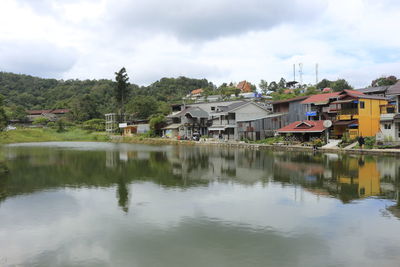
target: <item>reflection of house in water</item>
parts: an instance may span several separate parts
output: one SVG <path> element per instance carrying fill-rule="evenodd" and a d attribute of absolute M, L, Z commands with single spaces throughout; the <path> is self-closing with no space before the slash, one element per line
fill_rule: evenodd
<path fill-rule="evenodd" d="M 361 156 L 357 163 L 356 159 L 350 161 L 351 166 L 350 167 L 352 171 L 347 175 L 341 175 L 339 178 L 339 182 L 341 185 L 341 190 L 350 190 L 349 193 L 356 193 L 357 196 L 361 197 L 376 196 L 381 194 L 380 185 L 380 173 L 377 167 L 376 161 L 364 161 Z"/>
<path fill-rule="evenodd" d="M 111 150 L 110 151 L 106 151 L 106 167 L 113 168 L 117 166 L 119 162 L 126 162 L 130 159 L 143 160 L 149 160 L 150 158 L 151 153 L 150 151 L 146 151 L 126 150 L 121 150 L 117 151 Z"/>
<path fill-rule="evenodd" d="M 340 155 L 333 156 L 325 154 L 319 159 L 313 158 L 309 158 L 304 155 L 302 157 L 290 156 L 283 154 L 275 157 L 274 181 L 291 184 L 300 184 L 307 191 L 317 195 L 331 195 L 340 198 L 344 203 L 355 199 L 373 196 L 383 196 L 387 198 L 396 199 L 396 182 L 393 174 L 398 174 L 397 170 L 391 170 L 386 173 L 387 177 L 383 176 L 379 170 L 384 166 L 390 166 L 391 163 L 396 168 L 400 168 L 395 158 L 385 158 L 391 161 L 390 165 L 387 161 L 381 166 L 379 165 L 380 159 L 375 157 Z"/>
<path fill-rule="evenodd" d="M 264 165 L 271 164 L 271 160 L 266 160 L 268 154 L 264 152 L 247 150 L 219 148 L 217 147 L 192 147 L 178 146 L 173 148 L 173 154 L 168 157 L 173 167 L 173 174 L 181 177 L 184 179 L 198 179 L 212 181 L 217 179 L 221 181 L 230 180 L 240 181 L 241 183 L 252 184 L 261 180 L 269 175 L 265 170 L 271 168 Z"/>

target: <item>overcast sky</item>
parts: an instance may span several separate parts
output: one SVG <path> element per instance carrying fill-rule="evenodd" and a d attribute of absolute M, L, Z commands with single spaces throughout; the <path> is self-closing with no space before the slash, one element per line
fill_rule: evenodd
<path fill-rule="evenodd" d="M 289 80 L 293 80 L 293 64 L 303 63 L 303 82 L 315 83 L 315 64 L 319 63 L 319 77 L 332 79 L 345 78 L 354 86 L 361 87 L 370 83 L 372 79 L 385 75 L 400 75 L 400 36 L 398 32 L 400 13 L 400 1 L 393 0 L 196 0 L 19 0 L 0 0 L 0 71 L 28 74 L 42 77 L 92 79 L 106 78 L 113 79 L 115 72 L 125 65 L 132 83 L 147 85 L 163 77 L 186 76 L 196 78 L 205 78 L 217 84 L 224 82 L 247 80 L 258 84 L 261 78 L 270 81 L 283 77 Z"/>

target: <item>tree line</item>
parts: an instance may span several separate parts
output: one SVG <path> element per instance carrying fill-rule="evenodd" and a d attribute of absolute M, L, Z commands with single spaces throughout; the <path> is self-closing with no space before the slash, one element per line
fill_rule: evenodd
<path fill-rule="evenodd" d="M 234 83 L 223 83 L 218 87 L 206 79 L 193 79 L 185 77 L 171 78 L 163 78 L 147 86 L 140 86 L 129 82 L 129 78 L 125 68 L 115 73 L 115 81 L 105 79 L 95 80 L 67 80 L 45 79 L 26 75 L 0 72 L 0 129 L 6 125 L 7 120 L 25 120 L 27 109 L 54 109 L 65 108 L 70 109 L 69 120 L 80 123 L 96 119 L 103 119 L 105 113 L 117 112 L 133 114 L 137 119 L 147 119 L 152 116 L 169 114 L 171 110 L 170 103 L 181 103 L 183 97 L 195 89 L 202 88 L 204 96 L 215 95 L 220 95 L 222 99 L 228 98 L 232 95 L 238 96 L 240 91 Z M 334 91 L 353 88 L 345 79 L 338 79 L 334 81 L 324 79 L 315 85 L 295 85 L 282 78 L 277 82 L 261 80 L 259 86 L 262 92 L 272 91 L 273 99 L 285 99 L 301 95 L 310 95 L 318 93 L 325 88 L 330 88 Z M 379 77 L 371 82 L 371 86 L 389 86 L 399 81 L 395 76 Z M 256 91 L 256 85 L 251 85 L 252 91 Z"/>

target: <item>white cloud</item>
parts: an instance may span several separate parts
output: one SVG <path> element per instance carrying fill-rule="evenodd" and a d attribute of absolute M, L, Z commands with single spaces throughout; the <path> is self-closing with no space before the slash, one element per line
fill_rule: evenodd
<path fill-rule="evenodd" d="M 3 48 L 0 52 L 0 59 L 6 58 L 8 63 L 0 62 L 1 71 L 9 71 L 46 76 L 69 78 L 113 78 L 113 73 L 123 65 L 127 68 L 133 83 L 148 84 L 163 77 L 185 76 L 208 79 L 216 83 L 235 81 L 246 79 L 257 84 L 260 79 L 277 80 L 281 77 L 292 79 L 292 64 L 303 62 L 304 82 L 315 83 L 315 62 L 320 64 L 320 78 L 346 78 L 356 87 L 366 85 L 377 76 L 393 74 L 400 76 L 400 38 L 396 35 L 400 5 L 391 0 L 372 1 L 368 0 L 328 0 L 322 4 L 315 0 L 286 0 L 278 2 L 257 0 L 232 2 L 227 0 L 190 2 L 181 0 L 165 1 L 127 1 L 95 0 L 51 1 L 3 0 L 0 4 L 0 42 Z M 42 51 L 49 52 L 53 59 L 61 59 L 47 64 Z"/>

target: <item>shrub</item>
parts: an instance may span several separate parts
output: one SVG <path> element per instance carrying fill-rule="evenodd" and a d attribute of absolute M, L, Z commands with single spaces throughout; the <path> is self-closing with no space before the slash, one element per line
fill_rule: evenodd
<path fill-rule="evenodd" d="M 64 132 L 65 130 L 65 121 L 64 119 L 60 119 L 56 121 L 57 132 Z"/>
<path fill-rule="evenodd" d="M 45 117 L 38 117 L 34 119 L 32 123 L 34 125 L 47 125 L 47 124 L 49 121 L 49 119 Z"/>
<path fill-rule="evenodd" d="M 151 117 L 149 122 L 151 131 L 155 132 L 154 133 L 154 135 L 159 135 L 161 134 L 161 130 L 166 124 L 166 120 L 164 115 L 160 114 L 159 115 L 155 115 L 151 116 Z"/>
<path fill-rule="evenodd" d="M 92 120 L 85 121 L 82 126 L 83 128 L 83 129 L 91 131 L 105 131 L 105 120 L 103 119 L 90 119 Z"/>
<path fill-rule="evenodd" d="M 365 142 L 365 147 L 369 149 L 373 148 L 373 145 L 374 147 L 376 141 L 375 137 L 366 137 L 364 138 Z"/>
<path fill-rule="evenodd" d="M 55 127 L 55 122 L 50 121 L 50 122 L 47 123 L 47 127 Z"/>

